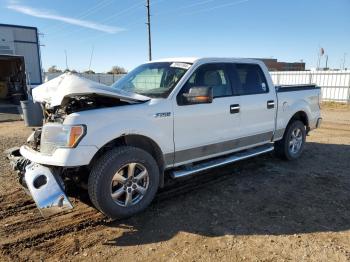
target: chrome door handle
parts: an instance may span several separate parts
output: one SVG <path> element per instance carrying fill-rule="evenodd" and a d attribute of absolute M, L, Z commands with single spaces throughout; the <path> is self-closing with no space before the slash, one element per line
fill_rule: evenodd
<path fill-rule="evenodd" d="M 274 100 L 270 100 L 268 101 L 267 102 L 267 109 L 271 109 L 274 108 L 275 104 Z"/>
<path fill-rule="evenodd" d="M 232 114 L 241 112 L 240 111 L 240 105 L 238 104 L 232 104 L 234 105 L 230 105 L 230 113 Z"/>

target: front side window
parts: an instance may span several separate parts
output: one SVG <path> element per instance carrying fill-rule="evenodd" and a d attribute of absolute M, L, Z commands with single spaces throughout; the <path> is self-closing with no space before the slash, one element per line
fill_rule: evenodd
<path fill-rule="evenodd" d="M 268 92 L 268 88 L 267 84 L 266 79 L 259 65 L 253 64 L 233 64 L 230 71 L 232 84 L 234 95 L 241 95 L 260 94 Z"/>
<path fill-rule="evenodd" d="M 185 63 L 167 62 L 158 62 L 156 63 L 151 63 L 142 65 L 136 68 L 114 84 L 111 86 L 114 88 L 125 91 L 139 94 L 154 98 L 160 97 L 161 98 L 166 98 L 170 93 L 192 64 Z"/>
<path fill-rule="evenodd" d="M 199 67 L 191 76 L 182 89 L 178 96 L 180 100 L 182 95 L 189 92 L 190 88 L 195 87 L 213 87 L 213 97 L 215 98 L 228 96 L 232 96 L 232 91 L 228 76 L 226 70 L 227 64 L 212 64 L 206 64 Z"/>

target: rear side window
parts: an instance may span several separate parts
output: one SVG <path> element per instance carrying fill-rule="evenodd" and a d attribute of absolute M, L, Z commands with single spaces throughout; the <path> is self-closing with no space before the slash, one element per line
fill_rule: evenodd
<path fill-rule="evenodd" d="M 234 95 L 240 95 L 261 94 L 269 92 L 265 76 L 259 66 L 255 64 L 233 64 L 230 71 L 231 77 L 232 86 Z"/>

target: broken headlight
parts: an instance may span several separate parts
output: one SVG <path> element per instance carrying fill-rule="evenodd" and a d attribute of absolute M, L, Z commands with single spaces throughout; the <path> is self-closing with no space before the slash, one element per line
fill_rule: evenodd
<path fill-rule="evenodd" d="M 57 148 L 73 148 L 77 146 L 80 141 L 86 133 L 86 125 L 65 125 L 53 123 L 43 125 L 41 136 L 40 153 L 51 155 Z"/>

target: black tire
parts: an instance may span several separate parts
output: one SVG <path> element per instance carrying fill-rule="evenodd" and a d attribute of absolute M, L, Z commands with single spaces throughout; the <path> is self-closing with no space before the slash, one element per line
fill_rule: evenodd
<path fill-rule="evenodd" d="M 93 167 L 88 180 L 88 190 L 90 198 L 95 207 L 107 216 L 113 219 L 129 217 L 144 210 L 152 201 L 158 189 L 159 181 L 159 169 L 157 164 L 153 157 L 147 152 L 138 148 L 127 146 L 122 146 L 106 152 L 106 153 L 99 158 Z M 121 206 L 112 199 L 112 179 L 120 169 L 131 163 L 141 164 L 147 170 L 148 174 L 147 181 L 149 181 L 147 189 L 143 195 L 140 201 L 127 207 L 125 206 Z"/>
<path fill-rule="evenodd" d="M 300 157 L 303 151 L 305 144 L 306 136 L 306 132 L 304 124 L 300 121 L 299 120 L 295 120 L 295 121 L 289 123 L 285 131 L 284 135 L 282 139 L 274 143 L 274 150 L 276 155 L 281 158 L 287 160 L 294 160 Z M 291 142 L 293 138 L 292 137 L 293 132 L 298 129 L 299 129 L 301 133 L 301 145 L 299 149 L 295 152 L 290 148 L 290 142 Z"/>

